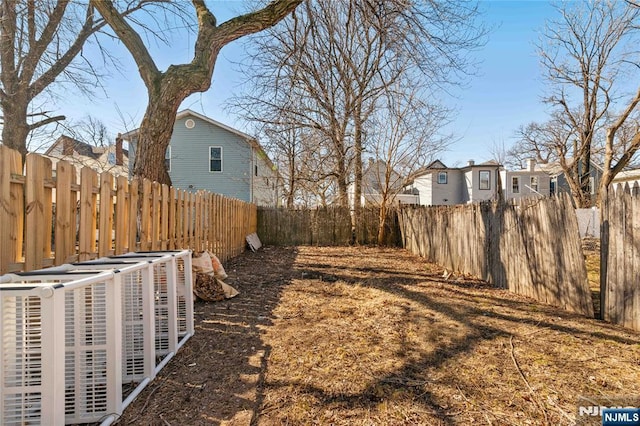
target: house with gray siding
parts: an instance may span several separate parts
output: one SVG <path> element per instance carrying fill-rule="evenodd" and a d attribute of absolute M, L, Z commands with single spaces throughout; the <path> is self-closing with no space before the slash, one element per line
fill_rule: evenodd
<path fill-rule="evenodd" d="M 415 173 L 405 186 L 404 192 L 419 196 L 419 205 L 451 205 L 478 202 L 497 198 L 499 173 L 500 165 L 493 161 L 477 164 L 471 159 L 465 167 L 457 168 L 448 167 L 442 162 L 436 159 L 425 168 Z"/>
<path fill-rule="evenodd" d="M 528 159 L 526 168 L 521 170 L 501 170 L 500 172 L 504 198 L 507 200 L 526 198 L 532 198 L 547 197 L 550 195 L 551 183 L 550 175 L 546 172 L 537 167 L 534 159 Z"/>
<path fill-rule="evenodd" d="M 559 162 L 551 162 L 553 163 L 539 164 L 535 168 L 545 172 L 550 176 L 550 194 L 564 193 L 571 193 L 571 189 L 564 171 Z M 592 161 L 590 163 L 589 186 L 589 190 L 593 201 L 595 201 L 597 191 L 604 171 L 602 167 Z M 570 163 L 574 159 L 569 158 L 566 162 Z M 580 163 L 577 172 L 581 173 Z"/>
<path fill-rule="evenodd" d="M 190 191 L 205 190 L 259 205 L 276 206 L 280 204 L 280 198 L 282 181 L 277 169 L 256 139 L 222 123 L 190 110 L 178 111 L 170 143 L 167 149 L 165 163 L 174 187 Z M 130 150 L 134 159 L 137 130 L 122 136 L 130 142 Z"/>

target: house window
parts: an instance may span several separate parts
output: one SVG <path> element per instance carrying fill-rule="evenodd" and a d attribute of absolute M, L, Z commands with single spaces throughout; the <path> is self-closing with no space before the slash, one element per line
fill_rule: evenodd
<path fill-rule="evenodd" d="M 595 183 L 595 179 L 592 175 L 590 178 L 589 176 L 589 191 L 591 195 L 594 195 L 596 192 Z"/>
<path fill-rule="evenodd" d="M 487 170 L 482 170 L 480 171 L 479 172 L 479 189 L 482 190 L 489 190 L 490 188 L 490 180 L 491 172 Z"/>
<path fill-rule="evenodd" d="M 210 172 L 222 172 L 222 147 L 211 146 L 209 149 L 209 154 Z"/>
<path fill-rule="evenodd" d="M 258 167 L 256 164 L 254 167 L 254 172 L 255 176 L 258 176 Z"/>
<path fill-rule="evenodd" d="M 107 158 L 108 164 L 113 165 L 117 164 L 116 163 L 116 157 L 115 153 L 111 152 L 109 152 Z"/>
<path fill-rule="evenodd" d="M 512 176 L 512 193 L 519 193 L 520 191 L 520 183 L 519 185 L 520 180 L 519 177 L 514 176 L 513 178 Z"/>
<path fill-rule="evenodd" d="M 531 176 L 530 181 L 530 187 L 532 191 L 537 192 L 538 192 L 538 177 L 536 176 Z"/>
<path fill-rule="evenodd" d="M 446 171 L 442 171 L 438 173 L 438 181 L 437 179 L 438 184 L 447 184 L 448 180 L 448 175 Z"/>
<path fill-rule="evenodd" d="M 554 178 L 550 180 L 550 194 L 555 194 L 556 192 L 556 182 L 555 178 Z"/>
<path fill-rule="evenodd" d="M 165 168 L 169 173 L 171 170 L 171 146 L 168 146 L 165 152 L 165 158 L 164 162 L 165 164 Z"/>

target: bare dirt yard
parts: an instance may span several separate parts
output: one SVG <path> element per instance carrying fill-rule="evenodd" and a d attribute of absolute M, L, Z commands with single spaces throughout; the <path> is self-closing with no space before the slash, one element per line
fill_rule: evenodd
<path fill-rule="evenodd" d="M 442 270 L 403 250 L 359 247 L 344 248 L 267 248 L 255 253 L 248 252 L 227 264 L 228 282 L 241 292 L 236 298 L 216 303 L 196 303 L 196 333 L 125 412 L 120 425 L 309 425 L 566 425 L 575 423 L 579 396 L 619 397 L 640 395 L 640 334 L 533 302 L 468 277 L 451 276 L 445 281 Z"/>

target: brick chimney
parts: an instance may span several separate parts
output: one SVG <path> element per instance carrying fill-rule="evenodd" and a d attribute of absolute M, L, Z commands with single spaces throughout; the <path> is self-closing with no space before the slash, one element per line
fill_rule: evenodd
<path fill-rule="evenodd" d="M 70 137 L 62 135 L 63 143 L 62 155 L 65 156 L 73 156 L 74 148 L 74 143 L 73 141 Z"/>
<path fill-rule="evenodd" d="M 116 138 L 115 149 L 115 151 L 116 165 L 121 166 L 123 165 L 123 140 L 120 133 L 119 132 Z"/>

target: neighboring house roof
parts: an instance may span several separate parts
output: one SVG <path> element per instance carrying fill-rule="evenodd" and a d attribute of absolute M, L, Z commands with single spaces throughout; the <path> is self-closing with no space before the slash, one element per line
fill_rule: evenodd
<path fill-rule="evenodd" d="M 444 163 L 439 160 L 434 160 L 428 165 L 424 168 L 422 170 L 424 171 L 432 169 L 447 169 L 447 167 Z"/>
<path fill-rule="evenodd" d="M 535 170 L 543 171 L 547 173 L 552 176 L 556 176 L 560 175 L 564 173 L 559 161 L 548 163 L 540 163 L 535 165 Z M 598 170 L 598 171 L 603 172 L 603 167 L 596 163 L 591 160 L 591 166 Z M 567 163 L 571 163 L 573 160 L 573 158 L 567 158 Z"/>
<path fill-rule="evenodd" d="M 490 160 L 482 163 L 470 165 L 463 167 L 462 168 L 462 169 L 472 167 L 477 167 L 496 166 L 501 167 L 501 164 L 498 162 L 494 160 Z"/>
<path fill-rule="evenodd" d="M 64 156 L 73 156 L 73 153 L 96 160 L 105 152 L 105 148 L 91 145 L 77 140 L 67 135 L 62 135 L 45 151 L 44 155 L 53 156 L 58 147 Z M 123 149 L 123 155 L 128 157 L 128 150 Z M 70 150 L 73 152 L 65 152 L 65 148 Z"/>
<path fill-rule="evenodd" d="M 363 192 L 372 193 L 379 193 L 381 190 L 381 185 L 386 183 L 386 168 L 387 166 L 385 162 L 381 160 L 375 160 L 371 159 L 363 172 L 362 183 L 363 181 Z M 394 171 L 391 171 L 391 175 L 389 184 L 392 191 L 401 189 L 403 183 L 400 175 Z"/>
<path fill-rule="evenodd" d="M 622 182 L 640 180 L 640 169 L 632 169 L 630 170 L 622 171 L 618 173 L 612 181 L 615 182 Z"/>
<path fill-rule="evenodd" d="M 434 160 L 428 165 L 415 171 L 408 179 L 407 182 L 408 184 L 412 183 L 415 179 L 435 171 L 458 170 L 460 171 L 467 170 L 478 167 L 501 167 L 500 163 L 494 160 L 490 160 L 482 163 L 476 164 L 471 160 L 467 165 L 460 167 L 447 167 L 442 161 L 438 160 Z"/>

